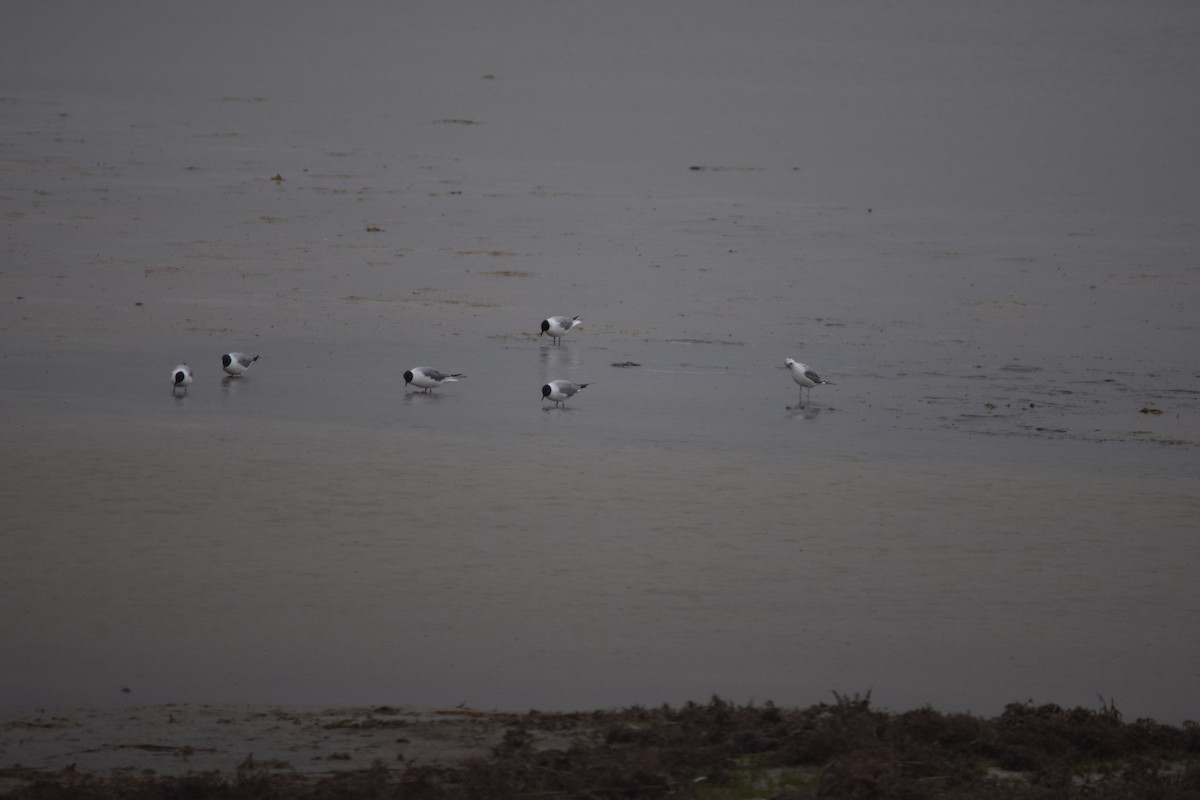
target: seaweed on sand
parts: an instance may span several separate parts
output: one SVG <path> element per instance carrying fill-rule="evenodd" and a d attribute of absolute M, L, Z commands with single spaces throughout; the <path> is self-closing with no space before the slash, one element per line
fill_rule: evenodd
<path fill-rule="evenodd" d="M 1015 703 L 994 719 L 920 709 L 899 713 L 872 708 L 869 696 L 835 696 L 835 702 L 802 709 L 733 704 L 716 697 L 707 703 L 562 714 L 535 712 L 497 717 L 503 732 L 491 755 L 451 763 L 376 765 L 370 769 L 309 776 L 244 769 L 229 777 L 210 773 L 171 778 L 144 774 L 86 775 L 68 771 L 34 777 L 3 797 L 19 800 L 106 800 L 110 798 L 203 800 L 348 799 L 458 800 L 522 798 L 769 798 L 788 800 L 815 798 L 1058 798 L 1200 798 L 1200 725 L 1173 727 L 1146 720 L 1126 722 L 1111 704 L 1098 711 Z"/>

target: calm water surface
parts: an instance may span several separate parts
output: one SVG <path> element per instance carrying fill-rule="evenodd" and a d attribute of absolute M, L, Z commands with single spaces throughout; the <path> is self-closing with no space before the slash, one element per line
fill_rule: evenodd
<path fill-rule="evenodd" d="M 1193 3 L 1016 5 L 979 10 L 937 0 L 898 8 L 819 4 L 605 6 L 451 3 L 421 9 L 287 4 L 221 14 L 220 3 L 150 10 L 137 3 L 17 3 L 22 22 L 0 31 L 3 264 L 0 268 L 1 709 L 184 702 L 409 704 L 564 709 L 726 698 L 804 705 L 867 690 L 880 705 L 996 713 L 1013 700 L 1100 707 L 1172 722 L 1199 718 L 1200 406 L 1196 75 L 1200 21 Z M 403 392 L 402 370 L 424 364 L 469 374 L 429 397 Z M 783 359 L 806 360 L 829 380 L 801 410 Z M 556 349 L 533 334 L 546 314 L 582 314 L 587 324 Z M 593 383 L 564 410 L 544 409 L 538 387 L 554 377 Z M 246 379 L 222 381 L 218 357 L 232 348 L 263 354 Z M 188 397 L 171 397 L 166 375 L 182 359 L 197 370 Z"/>
<path fill-rule="evenodd" d="M 23 645 L 5 652 L 6 706 L 221 700 L 292 703 L 418 702 L 506 707 L 576 708 L 723 697 L 805 703 L 859 690 L 894 708 L 924 704 L 989 713 L 1016 699 L 1091 704 L 1099 694 L 1159 719 L 1182 719 L 1179 691 L 1195 679 L 1196 644 L 1186 633 L 1196 620 L 1195 447 L 974 430 L 974 421 L 948 425 L 927 401 L 877 407 L 851 395 L 868 378 L 845 377 L 800 412 L 783 369 L 742 367 L 745 349 L 684 347 L 691 366 L 678 366 L 679 346 L 655 345 L 642 368 L 597 367 L 595 382 L 563 411 L 539 407 L 540 372 L 548 359 L 606 357 L 582 340 L 553 351 L 531 341 L 498 349 L 467 378 L 430 396 L 402 393 L 395 374 L 374 383 L 355 373 L 354 354 L 315 370 L 302 366 L 302 352 L 271 353 L 245 380 L 221 383 L 213 368 L 180 400 L 127 359 L 88 393 L 31 392 L 6 446 L 16 512 L 7 539 L 4 639 Z"/>

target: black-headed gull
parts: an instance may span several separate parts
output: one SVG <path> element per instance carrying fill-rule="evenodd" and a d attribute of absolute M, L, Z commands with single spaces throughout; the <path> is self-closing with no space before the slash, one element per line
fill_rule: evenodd
<path fill-rule="evenodd" d="M 793 380 L 800 386 L 800 407 L 803 408 L 803 396 L 805 388 L 809 389 L 811 394 L 811 388 L 820 384 L 834 385 L 829 381 L 823 380 L 805 364 L 786 357 L 785 363 L 792 375 Z"/>
<path fill-rule="evenodd" d="M 172 371 L 172 393 L 175 394 L 177 389 L 182 387 L 186 395 L 188 386 L 192 383 L 193 378 L 191 369 L 186 363 L 180 363 Z"/>
<path fill-rule="evenodd" d="M 557 406 L 565 406 L 565 400 L 571 397 L 591 384 L 578 384 L 564 380 L 551 380 L 541 388 L 543 399 L 548 399 L 554 401 Z"/>
<path fill-rule="evenodd" d="M 253 363 L 258 360 L 260 356 L 249 357 L 239 352 L 230 352 L 223 355 L 221 359 L 224 371 L 231 376 L 238 377 L 244 374 Z"/>
<path fill-rule="evenodd" d="M 571 318 L 563 316 L 552 316 L 542 320 L 540 327 L 542 332 L 538 335 L 543 335 L 547 334 L 551 335 L 554 344 L 560 344 L 562 336 L 575 327 L 583 324 L 579 316 Z"/>
<path fill-rule="evenodd" d="M 427 393 L 431 393 L 432 389 L 439 387 L 445 382 L 455 382 L 466 375 L 461 373 L 453 374 L 445 374 L 436 369 L 429 367 L 415 367 L 404 373 L 405 385 L 412 384 Z"/>

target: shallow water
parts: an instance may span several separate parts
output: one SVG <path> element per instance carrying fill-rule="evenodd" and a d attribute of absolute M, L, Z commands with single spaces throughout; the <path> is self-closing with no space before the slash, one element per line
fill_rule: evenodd
<path fill-rule="evenodd" d="M 576 59 L 559 49 L 587 19 L 523 13 L 502 21 L 426 10 L 397 34 L 418 49 L 380 50 L 383 26 L 318 36 L 350 90 L 304 81 L 310 62 L 284 53 L 298 74 L 251 70 L 253 27 L 235 34 L 213 19 L 188 18 L 196 42 L 232 35 L 230 62 L 207 74 L 189 43 L 169 63 L 144 40 L 130 58 L 174 73 L 176 92 L 115 62 L 85 78 L 12 44 L 4 58 L 26 68 L 4 101 L 7 250 L 0 368 L 5 524 L 0 597 L 0 708 L 164 702 L 397 703 L 551 709 L 726 698 L 801 705 L 868 690 L 880 705 L 994 713 L 1013 700 L 1116 706 L 1130 716 L 1195 719 L 1200 598 L 1194 588 L 1200 440 L 1195 199 L 1177 187 L 1195 169 L 1190 136 L 1167 140 L 1166 125 L 1199 133 L 1195 112 L 1168 102 L 1197 52 L 1178 31 L 1200 29 L 1187 5 L 1162 18 L 1121 12 L 1066 21 L 1030 7 L 1010 19 L 965 17 L 933 2 L 903 20 L 790 3 L 732 29 L 716 7 L 694 11 L 686 36 L 655 52 L 665 20 L 607 22 L 629 60 L 579 40 Z M 1140 109 L 1094 138 L 1091 107 L 1039 94 L 1021 64 L 1042 64 L 1070 94 Z M 404 392 L 401 372 L 421 363 L 468 374 L 430 396 Z M 828 380 L 800 410 L 784 357 L 808 361 Z M 534 333 L 549 313 L 583 314 L 586 325 L 554 348 Z M 561 410 L 540 403 L 540 384 L 557 376 L 593 384 Z M 495 24 L 560 66 L 548 75 L 495 44 Z M 51 28 L 29 5 L 29 29 L 65 60 L 77 25 Z M 245 379 L 222 380 L 218 356 L 230 348 L 263 354 Z M 197 372 L 186 398 L 170 395 L 166 374 L 182 358 Z M 441 66 L 419 79 L 380 80 L 420 57 Z M 952 99 L 961 113 L 923 124 Z M 1139 47 L 1106 49 L 1118 30 Z M 164 37 L 177 19 L 147 20 Z M 942 71 L 917 51 L 960 65 Z"/>
<path fill-rule="evenodd" d="M 46 393 L 6 444 L 12 495 L 19 498 L 7 558 L 5 640 L 24 643 L 7 657 L 8 703 L 111 704 L 123 686 L 137 702 L 179 700 L 363 703 L 413 695 L 428 703 L 563 708 L 680 701 L 709 695 L 801 704 L 837 691 L 872 691 L 879 702 L 901 707 L 924 703 L 986 712 L 1027 697 L 1090 705 L 1097 693 L 1171 720 L 1197 653 L 1186 631 L 1194 620 L 1191 567 L 1196 556 L 1195 448 L 1125 441 L 1092 442 L 1014 432 L 985 435 L 854 400 L 793 411 L 786 373 L 765 367 L 773 399 L 747 398 L 737 379 L 761 379 L 731 366 L 607 369 L 563 411 L 540 406 L 536 392 L 544 362 L 564 356 L 532 342 L 491 353 L 496 361 L 428 397 L 365 381 L 352 363 L 289 371 L 286 350 L 259 361 L 252 376 L 223 384 L 212 372 L 179 399 L 132 367 L 116 370 L 105 393 Z M 603 355 L 578 342 L 562 346 L 582 359 Z M 840 382 L 816 394 L 849 393 Z"/>

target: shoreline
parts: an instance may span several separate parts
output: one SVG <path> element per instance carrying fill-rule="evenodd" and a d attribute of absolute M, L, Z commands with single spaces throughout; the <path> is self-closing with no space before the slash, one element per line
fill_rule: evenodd
<path fill-rule="evenodd" d="M 798 782 L 824 782 L 839 769 L 853 775 L 898 771 L 893 780 L 907 780 L 905 771 L 940 760 L 939 771 L 956 770 L 981 785 L 1032 788 L 1052 774 L 1066 774 L 1078 785 L 1130 780 L 1134 762 L 1153 765 L 1146 774 L 1179 787 L 1200 786 L 1200 727 L 1191 721 L 1178 728 L 1143 719 L 1126 723 L 1116 707 L 1065 709 L 1056 705 L 1011 704 L 996 718 L 941 713 L 929 708 L 897 713 L 870 707 L 870 697 L 835 695 L 836 702 L 803 709 L 731 704 L 714 697 L 708 704 L 571 712 L 519 712 L 389 706 L 313 709 L 274 706 L 165 704 L 112 710 L 34 711 L 0 715 L 0 796 L 19 797 L 50 784 L 68 793 L 79 784 L 121 796 L 131 781 L 164 782 L 195 779 L 242 784 L 248 778 L 288 787 L 283 796 L 301 796 L 329 781 L 418 782 L 431 787 L 431 797 L 471 796 L 465 785 L 502 786 L 516 774 L 528 782 L 532 764 L 553 764 L 560 785 L 567 775 L 585 787 L 599 764 L 627 775 L 604 780 L 644 780 L 645 796 L 692 795 L 681 776 L 716 786 L 738 779 L 775 780 L 786 773 Z M 555 796 L 591 796 L 555 789 Z"/>
<path fill-rule="evenodd" d="M 67 769 L 98 773 L 113 770 L 149 770 L 160 775 L 181 775 L 193 772 L 233 773 L 250 762 L 308 775 L 367 768 L 379 761 L 396 764 L 454 761 L 486 755 L 497 742 L 497 730 L 518 715 L 509 712 L 388 706 L 353 708 L 306 709 L 268 705 L 206 704 L 163 704 L 115 709 L 38 710 L 0 715 L 4 744 L 0 746 L 0 774 L 10 781 L 20 771 L 43 773 Z"/>

